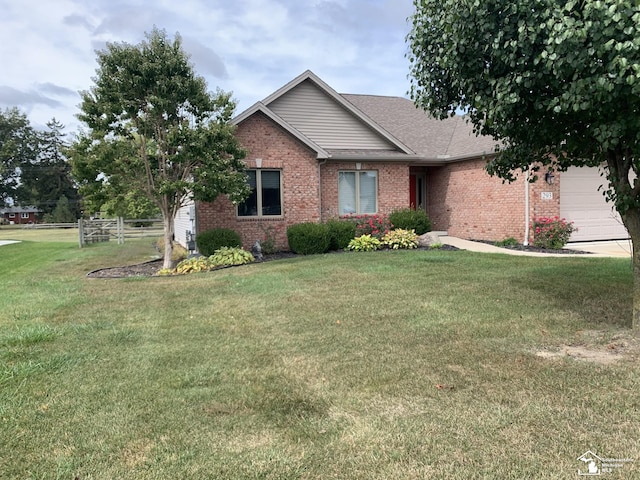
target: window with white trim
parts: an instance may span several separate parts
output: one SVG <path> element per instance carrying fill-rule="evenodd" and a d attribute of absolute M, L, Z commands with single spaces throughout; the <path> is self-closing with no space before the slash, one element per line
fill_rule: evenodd
<path fill-rule="evenodd" d="M 9 213 L 9 218 L 15 218 L 16 214 L 15 216 L 15 213 Z"/>
<path fill-rule="evenodd" d="M 282 197 L 281 174 L 280 170 L 260 170 L 247 170 L 249 184 L 251 188 L 251 192 L 249 196 L 245 201 L 238 205 L 238 216 L 243 217 L 248 217 L 255 216 L 259 217 L 268 216 L 282 216 Z"/>
<path fill-rule="evenodd" d="M 377 202 L 378 180 L 377 171 L 340 171 L 338 174 L 338 199 L 339 215 L 362 214 L 373 214 L 377 213 Z"/>
<path fill-rule="evenodd" d="M 29 218 L 29 214 L 28 212 L 25 212 L 21 213 L 21 218 L 23 219 L 27 219 Z"/>

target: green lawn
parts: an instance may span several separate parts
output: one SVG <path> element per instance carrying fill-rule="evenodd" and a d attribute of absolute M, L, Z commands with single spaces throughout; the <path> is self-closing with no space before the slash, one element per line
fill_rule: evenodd
<path fill-rule="evenodd" d="M 470 479 L 574 478 L 588 467 L 576 459 L 589 449 L 602 457 L 639 459 L 605 478 L 640 478 L 640 367 L 637 344 L 630 335 L 631 268 L 628 260 L 575 258 L 537 258 L 441 251 L 401 251 L 333 254 L 276 261 L 180 277 L 136 279 L 89 279 L 84 275 L 92 269 L 146 260 L 155 254 L 150 241 L 95 245 L 80 250 L 73 241 L 27 242 L 0 247 L 0 479 Z M 602 355 L 598 362 L 571 357 L 544 358 L 536 354 L 560 352 L 565 344 Z M 604 361 L 615 353 L 620 357 L 614 364 Z"/>

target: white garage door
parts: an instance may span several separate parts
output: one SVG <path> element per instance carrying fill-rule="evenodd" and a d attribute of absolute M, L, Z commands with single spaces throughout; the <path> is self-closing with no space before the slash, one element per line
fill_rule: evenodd
<path fill-rule="evenodd" d="M 605 200 L 602 190 L 598 190 L 599 186 L 607 182 L 606 178 L 600 176 L 600 172 L 598 168 L 570 167 L 567 171 L 560 174 L 560 210 L 561 216 L 574 223 L 578 230 L 572 234 L 570 241 L 584 241 L 618 239 L 628 238 L 628 234 L 617 212 L 613 209 L 613 205 Z"/>

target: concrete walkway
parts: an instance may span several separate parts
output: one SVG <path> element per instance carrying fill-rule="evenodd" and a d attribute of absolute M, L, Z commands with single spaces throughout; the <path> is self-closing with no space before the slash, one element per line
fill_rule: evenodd
<path fill-rule="evenodd" d="M 591 253 L 583 256 L 588 258 L 601 257 L 609 257 L 630 258 L 632 249 L 630 240 L 622 240 L 620 241 L 609 241 L 580 243 L 569 243 L 564 248 Z M 545 257 L 575 257 L 580 255 L 570 254 L 555 254 L 521 251 L 498 247 L 480 242 L 471 241 L 445 235 L 440 237 L 440 241 L 444 244 L 451 245 L 464 250 L 491 253 L 500 253 L 510 255 L 534 256 Z"/>

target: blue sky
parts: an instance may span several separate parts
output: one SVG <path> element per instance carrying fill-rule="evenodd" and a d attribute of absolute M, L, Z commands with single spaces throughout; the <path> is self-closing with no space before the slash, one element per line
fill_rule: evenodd
<path fill-rule="evenodd" d="M 147 1 L 121 0 L 0 0 L 0 109 L 16 106 L 27 114 L 33 126 L 40 128 L 53 117 L 66 124 L 68 133 L 77 130 L 80 125 L 75 117 L 80 99 L 78 92 L 90 88 L 97 64 L 95 51 L 104 49 L 106 42 L 121 41 L 136 44 L 156 25 L 172 36 L 179 31 L 197 73 L 205 78 L 211 91 L 217 88 L 231 92 L 238 103 L 238 113 L 265 97 L 307 69 L 313 71 L 339 92 L 405 96 L 409 87 L 405 37 L 409 30 L 407 19 L 413 11 L 413 0 L 161 0 Z"/>

